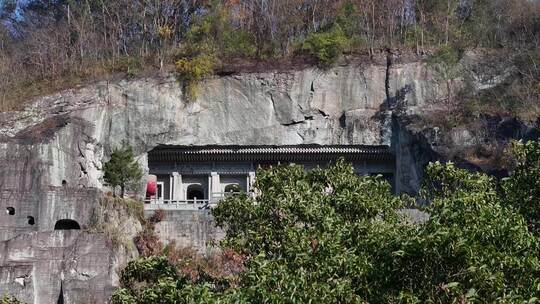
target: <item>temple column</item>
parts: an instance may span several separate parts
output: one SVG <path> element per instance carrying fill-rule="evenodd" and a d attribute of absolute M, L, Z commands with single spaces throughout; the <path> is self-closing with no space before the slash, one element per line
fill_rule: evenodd
<path fill-rule="evenodd" d="M 249 192 L 252 190 L 255 180 L 256 173 L 253 171 L 252 171 L 248 173 L 248 180 L 247 187 L 246 191 Z"/>
<path fill-rule="evenodd" d="M 212 186 L 211 188 L 212 182 L 212 177 L 210 173 L 208 176 L 207 186 L 208 184 L 207 189 L 207 197 L 210 202 L 212 199 Z"/>
<path fill-rule="evenodd" d="M 172 187 L 172 200 L 178 201 L 183 200 L 185 200 L 184 195 L 184 193 L 182 185 L 182 176 L 177 172 L 173 172 L 172 175 L 173 180 Z"/>
<path fill-rule="evenodd" d="M 209 187 L 211 192 L 209 193 L 211 194 L 210 199 L 213 199 L 214 194 L 217 193 L 221 192 L 221 188 L 220 177 L 218 173 L 216 172 L 211 172 L 210 177 L 211 180 L 210 187 Z"/>
<path fill-rule="evenodd" d="M 174 181 L 173 174 L 170 174 L 169 177 L 169 200 L 172 200 L 173 199 L 173 195 Z"/>

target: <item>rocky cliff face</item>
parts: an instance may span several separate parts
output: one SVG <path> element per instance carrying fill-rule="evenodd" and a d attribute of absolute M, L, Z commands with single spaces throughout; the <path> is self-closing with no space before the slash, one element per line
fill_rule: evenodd
<path fill-rule="evenodd" d="M 187 102 L 182 93 L 181 86 L 173 76 L 153 77 L 100 83 L 70 90 L 36 100 L 21 112 L 0 113 L 0 208 L 14 208 L 14 214 L 0 212 L 0 293 L 9 292 L 30 303 L 53 303 L 61 294 L 65 303 L 104 303 L 117 283 L 115 273 L 122 259 L 135 253 L 115 249 L 107 244 L 107 235 L 85 232 L 91 225 L 93 211 L 101 198 L 102 184 L 102 163 L 124 139 L 133 146 L 143 167 L 147 167 L 146 152 L 160 144 L 193 145 L 224 144 L 247 145 L 344 144 L 389 145 L 397 156 L 397 191 L 414 192 L 418 189 L 424 164 L 438 156 L 431 144 L 437 139 L 436 131 L 412 132 L 406 118 L 437 107 L 438 101 L 447 94 L 446 87 L 424 62 L 393 57 L 366 62 L 357 61 L 327 70 L 312 68 L 295 71 L 255 73 L 242 73 L 209 79 L 201 85 L 201 91 L 196 101 Z M 72 219 L 79 223 L 83 231 L 54 231 L 54 224 L 61 219 Z M 194 236 L 169 237 L 183 240 L 183 245 L 199 245 L 207 236 L 196 232 Z M 479 75 L 478 89 L 499 79 Z M 481 64 L 473 59 L 468 65 Z"/>

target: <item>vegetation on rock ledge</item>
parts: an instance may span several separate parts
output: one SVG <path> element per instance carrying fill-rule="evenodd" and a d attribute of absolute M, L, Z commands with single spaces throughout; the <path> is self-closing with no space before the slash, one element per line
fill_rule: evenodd
<path fill-rule="evenodd" d="M 4 297 L 0 298 L 0 304 L 24 304 L 24 303 L 13 297 L 7 296 L 2 296 Z"/>
<path fill-rule="evenodd" d="M 387 49 L 411 49 L 421 54 L 440 47 L 450 45 L 459 49 L 480 48 L 507 49 L 518 56 L 538 48 L 540 41 L 540 2 L 525 0 L 408 0 L 404 1 L 386 0 L 249 0 L 245 1 L 227 0 L 184 1 L 180 0 L 148 1 L 119 0 L 115 1 L 54 1 L 31 0 L 27 1 L 7 1 L 0 9 L 0 110 L 12 109 L 28 98 L 119 72 L 132 76 L 145 71 L 169 69 L 180 60 L 190 61 L 200 55 L 211 56 L 225 62 L 233 58 L 266 60 L 306 53 L 312 55 L 323 64 L 331 63 L 343 53 L 372 54 Z"/>

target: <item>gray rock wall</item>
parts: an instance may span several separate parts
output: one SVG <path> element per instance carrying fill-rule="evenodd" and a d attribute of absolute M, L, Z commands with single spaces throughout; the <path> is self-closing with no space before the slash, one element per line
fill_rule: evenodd
<path fill-rule="evenodd" d="M 223 231 L 215 227 L 214 222 L 209 210 L 192 211 L 190 210 L 163 210 L 165 215 L 163 220 L 155 224 L 155 232 L 166 245 L 173 242 L 179 247 L 190 248 L 198 248 L 203 254 L 207 250 L 211 250 L 211 247 L 218 245 L 220 240 L 224 237 Z M 151 211 L 146 212 L 147 218 L 154 213 Z"/>
<path fill-rule="evenodd" d="M 65 230 L 67 231 L 36 232 L 21 234 L 9 240 L 0 243 L 0 294 L 10 294 L 27 303 L 57 303 L 61 293 L 64 298 L 65 303 L 103 303 L 110 295 L 113 290 L 111 268 L 115 258 L 107 239 L 103 234 L 91 234 L 78 230 Z"/>

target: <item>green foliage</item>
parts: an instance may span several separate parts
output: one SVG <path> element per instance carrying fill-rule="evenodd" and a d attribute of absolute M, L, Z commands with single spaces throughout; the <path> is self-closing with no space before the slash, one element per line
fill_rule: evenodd
<path fill-rule="evenodd" d="M 150 257 L 146 257 L 135 261 L 130 262 L 122 272 L 120 282 L 123 287 L 131 289 L 135 287 L 136 284 L 143 282 L 151 283 L 161 279 L 170 278 L 175 279 L 179 278 L 175 268 L 169 264 L 167 258 L 163 256 L 154 256 Z"/>
<path fill-rule="evenodd" d="M 369 48 L 371 53 L 387 48 L 408 49 L 414 47 L 418 53 L 445 45 L 458 45 L 461 49 L 482 48 L 507 48 L 511 54 L 539 49 L 540 3 L 529 0 L 421 0 L 407 1 L 385 0 L 355 1 L 348 0 L 250 1 L 227 0 L 197 1 L 170 0 L 164 1 L 70 1 L 68 15 L 65 1 L 33 1 L 42 5 L 17 6 L 19 18 L 5 24 L 0 21 L 0 110 L 16 109 L 22 101 L 97 79 L 113 73 L 124 72 L 131 76 L 150 69 L 169 69 L 169 63 L 202 55 L 207 55 L 226 60 L 235 56 L 234 62 L 242 63 L 241 58 L 264 59 L 289 56 L 301 45 L 325 65 L 340 52 L 362 52 Z M 342 37 L 331 29 L 340 27 L 347 40 L 344 46 Z M 6 6 L 4 18 L 13 14 Z M 26 14 L 40 18 L 23 18 Z"/>
<path fill-rule="evenodd" d="M 200 55 L 190 59 L 186 58 L 177 60 L 175 64 L 176 66 L 176 70 L 180 78 L 184 80 L 184 89 L 188 100 L 194 100 L 197 95 L 199 86 L 199 82 L 206 77 L 210 76 L 213 72 L 214 67 L 216 63 L 216 59 L 212 56 L 208 55 Z"/>
<path fill-rule="evenodd" d="M 317 59 L 321 65 L 326 66 L 330 65 L 335 62 L 349 44 L 349 41 L 345 34 L 339 25 L 334 25 L 330 30 L 314 33 L 310 33 L 302 44 L 302 50 L 306 51 Z"/>
<path fill-rule="evenodd" d="M 117 289 L 111 297 L 110 302 L 112 304 L 135 304 L 138 302 L 128 289 L 122 288 L 118 289 Z"/>
<path fill-rule="evenodd" d="M 23 304 L 23 302 L 19 301 L 17 298 L 5 295 L 1 298 L 0 299 L 0 304 Z"/>
<path fill-rule="evenodd" d="M 194 15 L 194 20 L 186 34 L 186 42 L 185 46 L 181 51 L 180 58 L 175 61 L 175 67 L 179 77 L 185 81 L 184 86 L 186 95 L 189 100 L 194 100 L 198 93 L 199 82 L 203 79 L 213 74 L 214 68 L 220 61 L 216 58 L 237 57 L 251 57 L 255 55 L 256 49 L 248 32 L 233 26 L 229 11 L 222 6 L 219 2 L 215 1 L 209 6 L 207 14 L 201 15 Z"/>
<path fill-rule="evenodd" d="M 126 187 L 127 188 L 133 188 L 137 187 L 141 180 L 142 176 L 142 171 L 135 159 L 132 148 L 124 144 L 124 147 L 120 149 L 115 149 L 111 155 L 111 159 L 104 165 L 104 180 L 114 188 L 120 186 L 121 190 L 121 197 L 124 197 Z"/>
<path fill-rule="evenodd" d="M 212 74 L 214 66 L 216 62 L 215 58 L 209 55 L 202 55 L 189 59 L 179 59 L 176 63 L 176 69 L 179 74 L 181 78 L 187 81 L 199 81 L 208 76 Z"/>
<path fill-rule="evenodd" d="M 513 143 L 512 151 L 516 161 L 516 168 L 511 176 L 503 181 L 503 193 L 507 203 L 515 207 L 523 216 L 527 222 L 531 231 L 540 237 L 540 146 L 540 142 L 530 141 L 526 143 L 516 142 Z"/>
<path fill-rule="evenodd" d="M 392 196 L 389 185 L 379 177 L 358 177 L 351 166 L 341 161 L 329 168 L 306 171 L 299 165 L 280 166 L 257 172 L 255 187 L 256 199 L 243 194 L 228 197 L 212 211 L 217 224 L 227 232 L 222 246 L 241 254 L 244 267 L 234 284 L 224 284 L 202 273 L 197 280 L 187 281 L 162 257 L 147 258 L 129 265 L 121 276 L 122 287 L 115 296 L 127 303 L 133 298 L 139 303 L 154 301 L 161 303 L 205 302 L 212 303 L 463 303 L 469 302 L 492 303 L 533 303 L 540 292 L 540 239 L 528 230 L 525 220 L 497 191 L 496 181 L 481 173 L 470 173 L 451 164 L 433 163 L 426 168 L 428 177 L 422 192 L 423 198 L 431 203 L 426 210 L 431 216 L 423 223 L 411 224 L 401 218 L 399 211 L 410 198 Z M 538 176 L 535 168 L 530 174 L 517 171 L 514 184 L 522 183 L 524 187 L 514 190 L 521 194 L 512 199 L 521 202 L 523 197 L 539 197 L 536 192 L 525 193 L 526 185 L 534 186 L 533 176 Z M 517 167 L 525 171 L 531 164 L 537 166 L 539 146 L 529 146 L 528 161 Z M 186 265 L 189 261 L 179 262 L 174 265 Z M 514 191 L 508 185 L 506 191 Z"/>
<path fill-rule="evenodd" d="M 365 35 L 357 29 L 361 28 L 361 16 L 359 12 L 358 7 L 352 3 L 347 2 L 340 8 L 339 12 L 336 17 L 335 24 L 339 25 L 347 39 L 345 51 L 349 51 L 360 50 L 366 47 L 367 43 Z"/>
<path fill-rule="evenodd" d="M 454 47 L 445 45 L 439 48 L 439 50 L 428 59 L 428 64 L 430 64 L 434 69 L 438 71 L 441 77 L 445 80 L 449 80 L 454 79 L 457 75 L 457 68 L 459 61 L 459 53 Z"/>
<path fill-rule="evenodd" d="M 202 280 L 198 280 L 196 284 L 188 284 L 187 278 L 183 274 L 178 272 L 175 266 L 168 261 L 167 257 L 163 256 L 152 256 L 129 262 L 123 271 L 120 280 L 122 287 L 115 292 L 111 298 L 111 304 L 129 304 L 133 303 L 148 304 L 161 303 L 165 304 L 174 303 L 212 303 L 217 301 L 211 290 L 217 285 L 213 284 L 211 285 Z"/>
<path fill-rule="evenodd" d="M 486 302 L 511 302 L 527 300 L 537 294 L 540 281 L 539 240 L 528 231 L 522 216 L 506 206 L 498 195 L 494 180 L 481 173 L 472 174 L 464 170 L 455 168 L 452 164 L 444 165 L 437 163 L 428 166 L 427 171 L 429 179 L 424 190 L 424 197 L 432 202 L 427 210 L 431 218 L 417 229 L 417 237 L 413 238 L 403 246 L 403 257 L 398 268 L 407 271 L 399 273 L 404 279 L 404 283 L 412 287 L 410 291 L 424 299 L 436 298 L 479 300 Z"/>
<path fill-rule="evenodd" d="M 255 187 L 260 193 L 255 202 L 245 196 L 232 197 L 224 201 L 213 211 L 217 224 L 226 228 L 227 238 L 224 244 L 252 257 L 241 280 L 241 288 L 237 291 L 251 302 L 260 302 L 266 299 L 272 302 L 304 303 L 308 302 L 335 303 L 360 303 L 363 297 L 356 292 L 362 276 L 372 272 L 369 257 L 356 253 L 353 244 L 374 241 L 358 237 L 382 228 L 381 223 L 396 222 L 397 216 L 395 210 L 401 202 L 391 194 L 389 185 L 380 178 L 355 176 L 350 165 L 340 162 L 328 170 L 317 169 L 307 172 L 300 166 L 283 166 L 259 172 Z"/>

